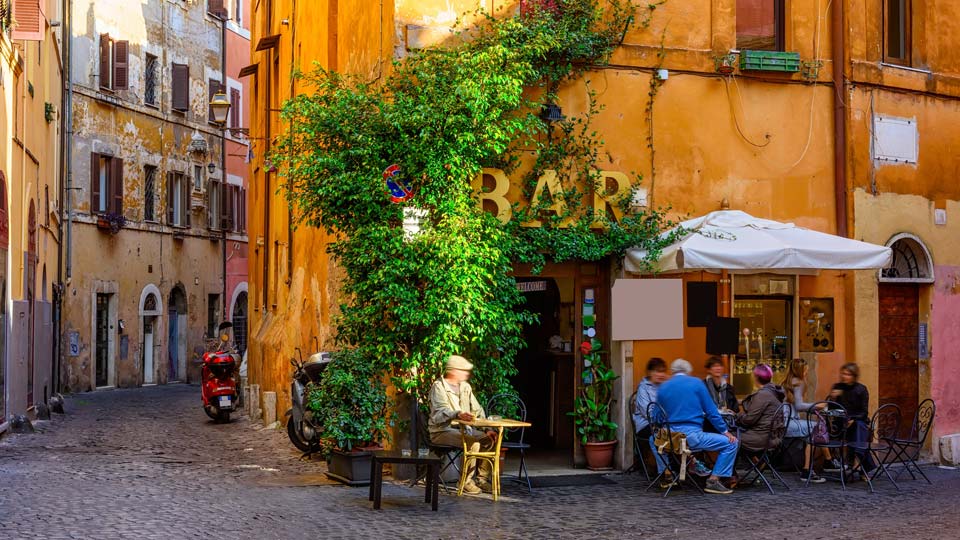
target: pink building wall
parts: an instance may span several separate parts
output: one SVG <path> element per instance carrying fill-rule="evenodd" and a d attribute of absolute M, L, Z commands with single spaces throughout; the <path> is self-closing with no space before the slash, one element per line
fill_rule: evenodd
<path fill-rule="evenodd" d="M 227 92 L 229 99 L 231 88 L 239 88 L 241 92 L 239 127 L 248 129 L 251 94 L 251 84 L 250 77 L 240 77 L 240 71 L 250 64 L 251 52 L 249 37 L 249 25 L 250 13 L 247 5 L 241 5 L 247 12 L 242 11 L 238 13 L 236 4 L 228 4 L 231 8 L 226 35 L 226 58 Z M 246 320 L 235 320 L 235 315 L 239 315 L 243 294 L 247 291 L 248 271 L 248 252 L 246 231 L 241 234 L 231 235 L 227 245 L 227 257 L 226 318 L 238 325 Z M 248 164 L 249 142 L 246 138 L 246 131 L 228 131 L 226 166 L 229 182 L 239 179 L 244 189 L 249 189 L 249 168 Z M 246 206 L 246 200 L 242 203 Z"/>
<path fill-rule="evenodd" d="M 933 436 L 934 445 L 939 437 L 960 432 L 960 266 L 936 266 L 935 271 L 936 281 L 934 285 L 931 333 L 932 356 L 931 361 L 931 397 L 935 400 L 937 407 Z"/>

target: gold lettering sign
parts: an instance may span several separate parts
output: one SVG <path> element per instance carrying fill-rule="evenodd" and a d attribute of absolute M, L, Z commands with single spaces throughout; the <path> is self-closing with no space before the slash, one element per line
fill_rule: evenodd
<path fill-rule="evenodd" d="M 598 171 L 596 184 L 593 195 L 594 222 L 591 227 L 600 228 L 604 227 L 603 217 L 609 209 L 615 220 L 622 220 L 623 212 L 617 207 L 616 202 L 631 190 L 631 183 L 626 174 L 615 171 Z M 487 200 L 495 206 L 497 219 L 506 225 L 514 216 L 508 196 L 511 186 L 510 180 L 502 170 L 493 168 L 484 168 L 481 175 L 477 176 L 472 183 L 472 187 L 478 196 L 481 209 Z M 555 170 L 546 170 L 539 178 L 534 191 L 533 200 L 549 202 L 548 210 L 559 217 L 564 215 L 568 208 L 562 185 Z M 525 227 L 542 227 L 542 220 L 535 219 L 521 224 Z M 559 222 L 558 227 L 568 227 L 574 219 L 571 215 Z M 484 186 L 484 176 L 493 180 L 493 186 L 486 190 Z M 608 180 L 612 180 L 616 187 L 611 191 L 607 192 Z"/>

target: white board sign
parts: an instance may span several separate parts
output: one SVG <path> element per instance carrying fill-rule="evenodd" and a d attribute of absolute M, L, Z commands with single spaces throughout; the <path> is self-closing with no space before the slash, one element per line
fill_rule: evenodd
<path fill-rule="evenodd" d="M 683 339 L 683 279 L 617 279 L 614 284 L 612 292 L 612 339 L 615 341 Z"/>
<path fill-rule="evenodd" d="M 873 119 L 873 147 L 874 159 L 882 161 L 889 161 L 903 163 L 917 163 L 918 157 L 918 134 L 916 118 L 901 118 L 879 115 L 875 115 Z"/>

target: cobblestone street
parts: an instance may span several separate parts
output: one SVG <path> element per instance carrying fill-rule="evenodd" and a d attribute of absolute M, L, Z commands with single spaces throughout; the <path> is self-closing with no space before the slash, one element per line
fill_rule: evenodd
<path fill-rule="evenodd" d="M 440 511 L 434 514 L 422 501 L 423 489 L 387 483 L 384 488 L 384 509 L 372 511 L 365 488 L 348 488 L 325 481 L 322 464 L 300 461 L 282 431 L 258 428 L 242 417 L 227 425 L 214 425 L 201 411 L 197 386 L 175 385 L 75 395 L 67 399 L 67 415 L 38 425 L 38 434 L 7 436 L 0 443 L 0 538 L 437 538 L 776 538 L 793 539 L 824 538 L 956 538 L 960 520 L 957 510 L 960 472 L 929 468 L 934 485 L 906 480 L 899 495 L 886 482 L 878 482 L 878 493 L 872 496 L 861 483 L 843 492 L 834 484 L 795 489 L 774 497 L 754 487 L 726 497 L 680 493 L 665 500 L 652 493 L 644 493 L 637 476 L 611 475 L 614 485 L 537 489 L 532 496 L 505 481 L 503 500 L 494 504 L 487 496 L 457 498 L 441 494 Z"/>

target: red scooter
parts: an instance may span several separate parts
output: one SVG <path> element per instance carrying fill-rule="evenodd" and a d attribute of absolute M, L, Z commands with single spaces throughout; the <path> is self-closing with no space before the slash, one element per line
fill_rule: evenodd
<path fill-rule="evenodd" d="M 208 343 L 208 352 L 204 353 L 202 359 L 201 380 L 202 402 L 205 413 L 217 423 L 229 423 L 231 413 L 240 406 L 237 379 L 237 370 L 239 362 L 239 356 L 231 343 L 232 323 L 224 322 L 219 325 L 218 329 L 219 339 L 214 343 Z"/>

